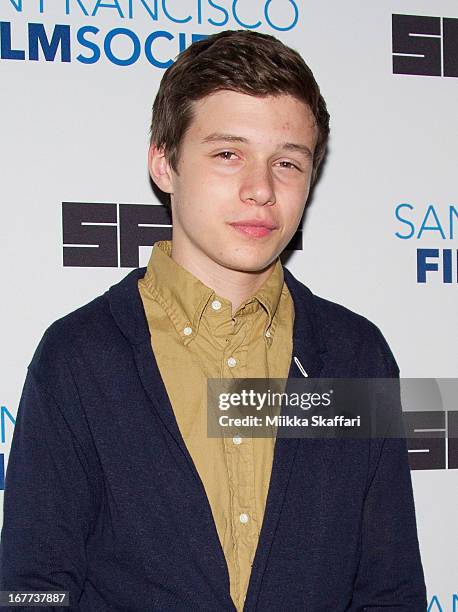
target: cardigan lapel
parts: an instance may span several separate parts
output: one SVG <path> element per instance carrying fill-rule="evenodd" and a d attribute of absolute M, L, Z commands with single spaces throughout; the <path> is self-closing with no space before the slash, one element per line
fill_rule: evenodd
<path fill-rule="evenodd" d="M 137 284 L 139 279 L 144 276 L 147 268 L 141 268 L 133 271 L 119 283 L 110 288 L 109 295 L 111 311 L 118 325 L 133 347 L 135 361 L 143 385 L 149 397 L 156 408 L 159 417 L 166 428 L 175 441 L 194 478 L 201 483 L 200 478 L 182 437 L 164 384 L 151 345 L 151 340 L 147 322 Z"/>
<path fill-rule="evenodd" d="M 263 523 L 253 564 L 244 608 L 247 612 L 255 609 L 274 536 L 281 512 L 285 495 L 299 440 L 294 438 L 276 438 L 273 464 Z M 288 269 L 284 268 L 285 281 L 293 299 L 295 315 L 293 333 L 293 345 L 292 356 L 288 378 L 300 378 L 304 376 L 294 359 L 296 357 L 309 377 L 319 377 L 323 364 L 322 356 L 325 352 L 325 348 L 322 342 L 320 331 L 317 327 L 313 295 L 305 286 L 296 279 Z"/>

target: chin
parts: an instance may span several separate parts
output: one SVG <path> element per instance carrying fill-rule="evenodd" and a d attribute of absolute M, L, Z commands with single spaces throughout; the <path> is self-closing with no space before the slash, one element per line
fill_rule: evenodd
<path fill-rule="evenodd" d="M 252 253 L 240 253 L 240 255 L 229 258 L 226 258 L 220 263 L 229 269 L 246 272 L 261 272 L 271 264 L 276 258 L 275 257 Z"/>

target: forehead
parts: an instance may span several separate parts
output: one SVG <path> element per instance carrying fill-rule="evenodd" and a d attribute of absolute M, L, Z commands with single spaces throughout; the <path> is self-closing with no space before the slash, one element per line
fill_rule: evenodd
<path fill-rule="evenodd" d="M 318 130 L 314 116 L 307 104 L 291 95 L 284 94 L 276 96 L 253 96 L 238 92 L 223 90 L 209 95 L 194 103 L 193 112 L 193 119 L 188 129 L 189 137 L 202 139 L 209 134 L 217 132 L 239 135 L 254 143 L 271 143 L 283 141 L 294 136 L 295 140 L 300 139 L 306 144 L 315 144 Z"/>

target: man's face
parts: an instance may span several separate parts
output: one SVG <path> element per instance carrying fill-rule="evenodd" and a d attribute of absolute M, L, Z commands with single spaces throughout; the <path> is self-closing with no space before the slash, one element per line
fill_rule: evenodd
<path fill-rule="evenodd" d="M 289 95 L 257 97 L 225 90 L 214 93 L 195 103 L 193 120 L 183 138 L 180 150 L 177 174 L 167 165 L 165 190 L 171 193 L 173 224 L 173 250 L 193 268 L 207 271 L 224 268 L 241 271 L 260 271 L 269 266 L 285 248 L 298 227 L 309 192 L 313 158 L 317 137 L 317 128 L 312 113 L 306 104 Z M 151 152 L 151 167 L 154 168 L 156 154 Z"/>

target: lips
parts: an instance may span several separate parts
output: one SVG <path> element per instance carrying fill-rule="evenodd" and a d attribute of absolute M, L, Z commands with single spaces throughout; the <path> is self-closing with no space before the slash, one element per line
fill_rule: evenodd
<path fill-rule="evenodd" d="M 249 219 L 245 220 L 242 220 L 230 223 L 233 225 L 244 226 L 263 227 L 269 229 L 275 229 L 276 225 L 272 222 L 267 220 L 255 219 Z"/>
<path fill-rule="evenodd" d="M 272 222 L 266 220 L 254 219 L 248 219 L 230 223 L 231 226 L 238 231 L 250 236 L 257 237 L 262 237 L 270 234 L 272 230 L 276 229 L 277 226 Z"/>

